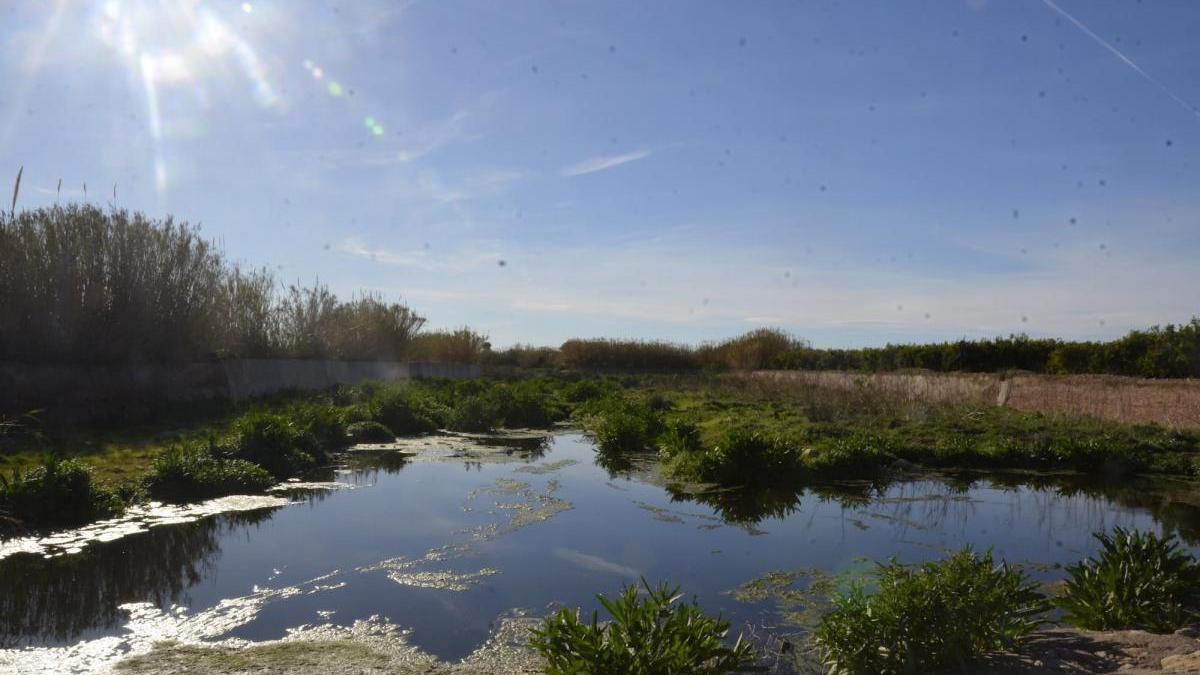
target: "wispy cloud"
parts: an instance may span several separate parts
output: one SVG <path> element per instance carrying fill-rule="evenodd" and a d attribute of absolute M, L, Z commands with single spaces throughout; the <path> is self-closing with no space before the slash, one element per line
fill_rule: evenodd
<path fill-rule="evenodd" d="M 339 247 L 341 251 L 350 255 L 367 259 L 384 264 L 428 269 L 432 269 L 432 261 L 428 251 L 422 250 L 408 252 L 394 251 L 378 248 L 370 248 L 359 239 L 355 237 L 351 237 L 344 240 Z"/>
<path fill-rule="evenodd" d="M 405 132 L 401 149 L 396 152 L 395 159 L 400 162 L 410 162 L 421 158 L 443 147 L 454 143 L 478 139 L 483 135 L 472 127 L 475 120 L 482 116 L 492 108 L 499 96 L 498 92 L 489 92 L 468 105 L 455 111 L 448 117 Z"/>
<path fill-rule="evenodd" d="M 560 172 L 563 176 L 575 176 L 587 174 L 614 168 L 621 165 L 643 159 L 651 155 L 650 150 L 640 150 L 613 156 L 601 156 L 590 158 L 563 168 Z"/>

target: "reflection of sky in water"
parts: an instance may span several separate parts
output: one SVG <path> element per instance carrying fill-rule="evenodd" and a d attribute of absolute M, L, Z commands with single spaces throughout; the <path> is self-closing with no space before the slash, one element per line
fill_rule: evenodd
<path fill-rule="evenodd" d="M 807 568 L 840 571 L 894 555 L 907 562 L 936 557 L 967 542 L 1015 562 L 1068 563 L 1095 549 L 1089 533 L 1115 526 L 1157 528 L 1148 510 L 1078 493 L 1073 496 L 1027 487 L 1004 489 L 983 484 L 963 490 L 935 481 L 899 483 L 868 500 L 853 491 L 828 489 L 796 495 L 789 515 L 754 521 L 740 505 L 741 523 L 728 523 L 713 514 L 729 511 L 729 504 L 674 500 L 664 488 L 638 477 L 612 476 L 594 464 L 592 449 L 577 436 L 559 436 L 546 453 L 497 455 L 509 461 L 376 462 L 383 454 L 358 458 L 363 467 L 340 477 L 362 489 L 314 493 L 310 499 L 286 508 L 221 516 L 192 523 L 154 527 L 149 532 L 90 546 L 77 555 L 48 559 L 18 555 L 0 563 L 5 644 L 42 643 L 66 645 L 112 633 L 130 642 L 156 625 L 159 637 L 277 639 L 298 625 L 330 622 L 344 627 L 377 614 L 395 625 L 414 628 L 409 640 L 419 648 L 448 659 L 465 656 L 487 638 L 496 618 L 517 607 L 543 613 L 555 602 L 592 608 L 594 592 L 611 591 L 640 577 L 680 584 L 706 607 L 741 622 L 758 620 L 770 607 L 740 604 L 725 592 L 768 571 Z M 126 633 L 118 603 L 151 601 Z M 1116 496 L 1118 502 L 1162 504 L 1161 495 L 1141 489 Z M 156 603 L 167 610 L 176 604 L 187 607 L 158 617 L 150 608 Z M 1171 516 L 1196 533 L 1187 511 Z M 1036 576 L 1050 580 L 1056 573 L 1039 565 Z"/>

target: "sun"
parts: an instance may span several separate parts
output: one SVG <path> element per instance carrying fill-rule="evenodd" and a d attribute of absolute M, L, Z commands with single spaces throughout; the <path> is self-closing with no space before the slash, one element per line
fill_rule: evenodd
<path fill-rule="evenodd" d="M 181 95 L 193 105 L 204 108 L 221 103 L 225 93 L 224 85 L 233 85 L 235 93 L 241 86 L 252 101 L 264 109 L 279 109 L 282 102 L 269 70 L 254 48 L 206 3 L 196 0 L 106 0 L 95 8 L 94 30 L 102 43 L 119 55 L 131 83 L 145 100 L 148 133 L 155 146 L 154 172 L 156 189 L 161 193 L 167 188 L 168 174 L 162 151 L 165 124 L 163 99 L 167 96 Z M 248 1 L 239 6 L 247 15 L 255 10 Z M 221 97 L 213 96 L 217 84 L 222 85 Z"/>

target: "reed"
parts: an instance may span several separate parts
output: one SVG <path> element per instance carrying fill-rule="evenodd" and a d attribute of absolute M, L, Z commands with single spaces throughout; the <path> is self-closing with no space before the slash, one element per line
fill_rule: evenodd
<path fill-rule="evenodd" d="M 402 357 L 425 320 L 403 304 L 386 302 L 375 295 L 360 295 L 345 303 L 319 282 L 310 287 L 290 286 L 281 294 L 276 279 L 266 270 L 244 270 L 229 262 L 194 226 L 171 219 L 153 220 L 139 213 L 76 204 L 0 214 L 0 345 L 0 359 L 23 362 L 100 363 L 174 362 L 222 356 L 369 359 Z"/>

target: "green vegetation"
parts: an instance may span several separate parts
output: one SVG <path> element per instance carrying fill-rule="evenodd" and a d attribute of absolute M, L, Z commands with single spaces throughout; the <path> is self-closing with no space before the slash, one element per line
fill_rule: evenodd
<path fill-rule="evenodd" d="M 816 349 L 803 345 L 773 359 L 773 367 L 788 369 L 823 370 L 885 371 L 918 368 L 939 371 L 999 372 L 1006 370 L 1018 370 L 1054 374 L 1109 374 L 1157 378 L 1200 377 L 1200 316 L 1187 323 L 1132 331 L 1124 337 L 1108 342 L 1076 342 L 1053 339 L 1034 339 L 1019 335 L 994 339 L 927 344 L 889 345 L 881 348 L 849 349 Z"/>
<path fill-rule="evenodd" d="M 17 529 L 25 524 L 34 523 L 44 526 L 69 527 L 120 514 L 125 506 L 116 492 L 101 487 L 93 480 L 91 468 L 79 460 L 46 457 L 41 465 L 22 472 L 14 471 L 8 476 L 0 475 L 0 532 Z"/>
<path fill-rule="evenodd" d="M 1068 578 L 1057 603 L 1065 612 L 1064 621 L 1083 628 L 1095 630 L 1138 628 L 1156 632 L 1170 632 L 1182 626 L 1188 616 L 1194 616 L 1200 589 L 1200 567 L 1193 556 L 1181 550 L 1173 535 L 1164 537 L 1151 532 L 1138 532 L 1116 528 L 1112 534 L 1095 533 L 1102 547 L 1098 558 L 1090 558 L 1067 568 Z"/>
<path fill-rule="evenodd" d="M 282 414 L 266 412 L 248 413 L 234 422 L 231 444 L 232 456 L 257 464 L 279 479 L 285 478 L 315 467 L 328 458 L 315 435 L 304 429 L 294 418 Z"/>
<path fill-rule="evenodd" d="M 1200 316 L 1187 323 L 1132 331 L 1124 337 L 1106 342 L 1085 342 L 1030 338 L 1024 335 L 928 344 L 892 344 L 876 348 L 848 349 L 817 349 L 804 341 L 777 329 L 760 329 L 723 341 L 695 346 L 655 341 L 598 339 L 575 339 L 564 342 L 557 351 L 550 348 L 517 347 L 504 352 L 484 354 L 484 362 L 530 368 L 558 367 L 591 370 L 662 372 L 775 369 L 875 372 L 920 369 L 942 372 L 999 372 L 1015 370 L 1049 374 L 1108 374 L 1156 378 L 1200 377 Z"/>
<path fill-rule="evenodd" d="M 614 396 L 589 405 L 584 427 L 591 433 L 599 449 L 603 453 L 644 451 L 650 448 L 657 437 L 664 429 L 660 415 L 641 399 Z"/>
<path fill-rule="evenodd" d="M 347 426 L 347 436 L 351 443 L 387 443 L 395 440 L 398 436 L 384 425 L 374 421 L 360 421 L 352 423 Z"/>
<path fill-rule="evenodd" d="M 274 484 L 275 480 L 270 473 L 257 464 L 245 460 L 225 457 L 212 442 L 182 445 L 166 450 L 155 460 L 152 473 L 145 479 L 144 485 L 150 496 L 167 501 L 188 501 L 234 494 L 249 494 L 260 493 Z"/>
<path fill-rule="evenodd" d="M 638 586 L 626 586 L 614 600 L 598 594 L 597 599 L 613 618 L 602 624 L 594 611 L 590 623 L 581 622 L 579 610 L 563 609 L 545 620 L 541 628 L 533 631 L 532 645 L 546 660 L 545 672 L 555 675 L 597 673 L 628 673 L 636 675 L 657 675 L 671 673 L 715 674 L 755 671 L 753 650 L 739 638 L 732 647 L 725 644 L 729 622 L 705 615 L 693 599 L 691 603 L 679 603 L 679 587 L 673 589 L 664 584 L 652 589 L 643 579 L 646 596 L 640 599 Z"/>
<path fill-rule="evenodd" d="M 119 210 L 106 211 L 92 205 L 71 205 L 0 214 L 0 325 L 0 353 L 17 362 L 136 363 L 206 359 L 213 355 L 363 358 L 395 358 L 403 354 L 425 321 L 405 306 L 367 295 L 343 302 L 319 283 L 310 288 L 289 287 L 284 292 L 267 270 L 244 271 L 231 264 L 192 226 Z"/>
<path fill-rule="evenodd" d="M 948 404 L 921 403 L 870 390 L 839 391 L 789 383 L 750 382 L 718 377 L 699 379 L 657 378 L 580 406 L 577 415 L 605 454 L 657 448 L 669 474 L 685 480 L 756 488 L 789 487 L 842 478 L 885 480 L 898 469 L 931 468 L 943 469 L 1076 471 L 1098 476 L 1114 477 L 1153 473 L 1194 478 L 1200 437 L 1194 432 L 1047 416 L 994 407 L 974 409 Z"/>
<path fill-rule="evenodd" d="M 981 556 L 966 548 L 942 561 L 926 563 L 918 567 L 905 567 L 894 560 L 880 567 L 876 577 L 877 590 L 870 594 L 859 584 L 834 599 L 834 609 L 822 618 L 813 636 L 824 661 L 833 673 L 850 675 L 909 674 L 945 671 L 967 672 L 968 666 L 991 652 L 1010 649 L 1036 629 L 1048 604 L 1019 570 L 994 562 L 990 551 Z"/>

